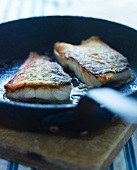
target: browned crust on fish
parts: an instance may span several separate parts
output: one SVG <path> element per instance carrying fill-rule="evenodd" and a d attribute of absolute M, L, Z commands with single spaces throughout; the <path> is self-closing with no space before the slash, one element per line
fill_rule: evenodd
<path fill-rule="evenodd" d="M 70 76 L 64 72 L 61 66 L 55 62 L 50 61 L 50 58 L 49 58 L 45 56 L 39 55 L 37 53 L 33 52 L 31 52 L 28 58 L 20 68 L 19 70 L 11 80 L 4 86 L 7 92 L 11 91 L 12 92 L 25 87 L 31 87 L 35 89 L 39 88 L 39 87 L 47 89 L 49 87 L 53 89 L 55 88 L 57 89 L 61 89 L 62 86 L 72 85 Z"/>
<path fill-rule="evenodd" d="M 116 74 L 120 76 L 120 73 L 126 73 L 127 75 L 125 76 L 125 82 L 127 82 L 126 80 L 131 79 L 133 80 L 133 77 L 130 72 L 128 68 L 129 66 L 127 59 L 120 53 L 113 49 L 97 37 L 92 37 L 84 41 L 79 45 L 73 45 L 68 43 L 60 42 L 56 42 L 54 45 L 54 53 L 56 57 L 60 64 L 66 67 L 68 67 L 73 71 L 74 71 L 76 75 L 79 79 L 83 81 L 87 84 L 90 85 L 90 81 L 94 82 L 96 83 L 92 83 L 97 87 L 99 87 L 103 84 L 116 80 Z M 79 69 L 75 70 L 77 69 L 70 67 L 71 63 L 72 63 Z M 81 72 L 81 76 L 79 73 L 77 72 Z M 119 77 L 117 81 L 120 81 Z M 84 79 L 88 79 L 86 80 L 84 81 Z"/>

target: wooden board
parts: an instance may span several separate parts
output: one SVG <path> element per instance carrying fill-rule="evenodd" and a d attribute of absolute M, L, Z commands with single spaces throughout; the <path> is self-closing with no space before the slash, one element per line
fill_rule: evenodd
<path fill-rule="evenodd" d="M 42 170 L 53 170 L 51 169 L 58 170 L 105 170 L 111 164 L 113 160 L 121 149 L 125 144 L 132 134 L 137 127 L 134 125 L 126 124 L 119 120 L 116 120 L 114 123 L 103 129 L 95 133 L 91 133 L 85 136 L 77 137 L 66 137 L 58 136 L 47 134 L 41 134 L 26 132 L 17 131 L 15 130 L 6 128 L 1 126 L 0 129 L 0 157 L 20 163 L 29 166 L 38 168 Z"/>

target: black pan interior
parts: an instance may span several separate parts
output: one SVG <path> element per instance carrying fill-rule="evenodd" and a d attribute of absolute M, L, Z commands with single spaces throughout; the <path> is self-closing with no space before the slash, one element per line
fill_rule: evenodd
<path fill-rule="evenodd" d="M 2 112 L 7 113 L 8 119 L 10 114 L 11 115 L 12 120 L 18 117 L 24 116 L 24 112 L 29 112 L 29 115 L 33 114 L 33 116 L 41 113 L 41 115 L 47 114 L 47 115 L 59 112 L 63 110 L 70 110 L 75 108 L 78 101 L 80 96 L 78 95 L 75 96 L 78 100 L 75 101 L 71 100 L 61 104 L 51 103 L 53 104 L 34 103 L 18 102 L 12 101 L 6 98 L 5 93 L 3 86 L 15 73 L 28 55 L 30 51 L 35 51 L 41 54 L 47 54 L 52 57 L 53 55 L 53 44 L 57 41 L 61 41 L 68 42 L 74 44 L 79 44 L 83 40 L 88 38 L 93 35 L 99 37 L 107 43 L 112 47 L 120 52 L 127 57 L 131 68 L 136 78 L 137 68 L 137 31 L 131 28 L 112 22 L 104 20 L 98 19 L 81 17 L 63 16 L 50 16 L 48 17 L 38 17 L 19 20 L 6 23 L 0 25 L 0 89 L 0 103 Z M 135 81 L 129 84 L 122 86 L 117 89 L 126 94 L 131 94 L 137 90 L 137 81 L 135 78 Z M 11 113 L 16 111 L 20 112 L 20 116 L 16 114 L 12 114 Z M 78 85 L 80 83 L 74 78 L 75 85 Z M 26 118 L 29 119 L 29 117 Z"/>

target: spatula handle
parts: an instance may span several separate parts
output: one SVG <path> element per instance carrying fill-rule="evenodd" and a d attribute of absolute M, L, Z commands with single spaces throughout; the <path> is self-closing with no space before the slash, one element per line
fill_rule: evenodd
<path fill-rule="evenodd" d="M 98 103 L 99 104 L 103 106 L 108 110 L 114 114 L 125 120 L 126 122 L 133 123 L 137 123 L 137 101 L 136 99 L 132 97 L 126 96 L 116 90 L 109 88 L 95 88 L 97 89 L 89 90 L 86 95 L 86 96 L 91 99 Z"/>

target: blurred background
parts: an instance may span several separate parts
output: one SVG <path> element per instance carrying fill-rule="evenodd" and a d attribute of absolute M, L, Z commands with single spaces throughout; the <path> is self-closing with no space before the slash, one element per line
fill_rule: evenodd
<path fill-rule="evenodd" d="M 58 15 L 69 15 L 86 16 L 90 17 L 101 18 L 113 21 L 127 25 L 131 27 L 137 28 L 137 0 L 0 0 L 0 23 L 9 21 L 22 18 L 25 18 L 37 16 Z"/>
<path fill-rule="evenodd" d="M 65 15 L 82 16 L 98 18 L 104 19 L 117 22 L 131 27 L 137 29 L 137 0 L 0 0 L 0 23 L 2 23 L 6 22 L 23 18 L 34 17 L 38 16 L 61 15 Z M 128 165 L 126 159 L 125 160 L 123 159 L 128 157 L 125 155 L 129 155 L 128 158 L 131 158 L 133 154 L 133 148 L 134 146 L 135 152 L 136 160 L 133 160 L 133 161 L 137 162 L 137 151 L 136 147 L 137 135 L 137 129 L 129 141 L 124 148 L 115 159 L 112 165 L 107 169 L 110 170 L 122 170 L 129 169 L 127 165 Z M 0 170 L 17 170 L 17 166 L 19 170 L 34 170 L 34 169 L 20 165 L 17 164 L 12 162 L 9 162 L 3 159 L 0 159 Z M 132 162 L 132 159 L 130 159 L 131 165 L 134 167 Z M 133 142 L 133 146 L 132 145 L 130 146 L 131 141 Z"/>

